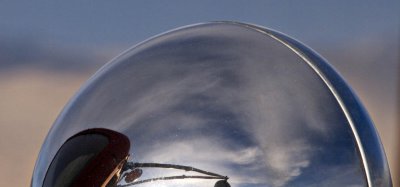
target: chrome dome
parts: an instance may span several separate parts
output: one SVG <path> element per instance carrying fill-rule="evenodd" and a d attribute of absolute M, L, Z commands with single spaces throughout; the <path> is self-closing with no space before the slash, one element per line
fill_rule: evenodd
<path fill-rule="evenodd" d="M 228 181 L 231 186 L 240 187 L 328 186 L 391 186 L 390 176 L 384 153 L 374 126 L 353 92 L 327 62 L 307 47 L 285 35 L 259 26 L 232 22 L 214 22 L 183 27 L 154 37 L 126 51 L 101 68 L 80 90 L 64 109 L 52 127 L 42 147 L 33 173 L 32 187 L 42 186 L 48 169 L 58 151 L 67 140 L 85 130 L 98 128 L 107 129 L 123 134 L 130 140 L 129 163 L 155 163 L 190 166 L 230 177 Z M 173 187 L 186 186 L 203 187 L 225 182 L 195 178 L 173 180 L 160 180 L 136 185 Z M 160 177 L 190 175 L 194 172 L 161 168 L 141 168 L 140 179 L 150 179 Z M 119 180 L 118 185 L 130 186 L 123 180 Z"/>

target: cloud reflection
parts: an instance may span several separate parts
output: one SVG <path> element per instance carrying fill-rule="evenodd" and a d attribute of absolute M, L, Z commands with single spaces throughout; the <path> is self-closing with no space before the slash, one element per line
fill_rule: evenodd
<path fill-rule="evenodd" d="M 178 34 L 174 33 L 153 40 L 133 50 L 103 70 L 103 74 L 94 78 L 91 86 L 86 89 L 75 102 L 80 104 L 72 106 L 60 122 L 58 132 L 66 137 L 73 131 L 78 132 L 81 128 L 102 127 L 121 131 L 129 137 L 132 143 L 131 154 L 134 162 L 154 162 L 187 165 L 229 176 L 232 186 L 245 187 L 272 186 L 271 187 L 320 185 L 325 186 L 332 180 L 344 186 L 365 185 L 364 175 L 360 167 L 360 162 L 351 131 L 344 116 L 335 99 L 321 80 L 297 55 L 273 39 L 254 31 L 230 25 L 204 28 L 200 27 L 194 32 L 185 29 Z M 217 181 L 191 180 L 187 179 L 140 184 L 144 186 L 212 186 Z M 145 169 L 142 177 L 147 178 L 185 174 L 180 171 Z M 334 172 L 347 173 L 339 176 Z M 349 181 L 348 176 L 352 176 L 353 180 Z"/>

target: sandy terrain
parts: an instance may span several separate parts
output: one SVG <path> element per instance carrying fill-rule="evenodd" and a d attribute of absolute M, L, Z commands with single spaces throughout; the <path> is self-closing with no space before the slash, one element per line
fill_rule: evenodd
<path fill-rule="evenodd" d="M 88 78 L 88 75 L 53 72 L 46 72 L 34 70 L 19 70 L 16 72 L 2 72 L 0 75 L 0 86 L 1 90 L 0 95 L 0 148 L 1 152 L 0 157 L 0 186 L 29 186 L 34 164 L 41 145 L 51 125 L 62 108 L 75 91 L 79 88 L 80 84 Z"/>

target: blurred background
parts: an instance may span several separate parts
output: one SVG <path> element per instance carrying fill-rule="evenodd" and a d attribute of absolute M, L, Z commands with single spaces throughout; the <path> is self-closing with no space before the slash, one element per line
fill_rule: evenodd
<path fill-rule="evenodd" d="M 353 88 L 365 106 L 374 121 L 383 143 L 388 158 L 395 187 L 400 187 L 399 175 L 400 119 L 399 115 L 400 101 L 400 0 L 376 1 L 372 0 L 354 1 L 322 1 L 318 0 L 290 1 L 204 1 L 99 1 L 7 1 L 0 1 L 0 186 L 29 186 L 35 160 L 46 134 L 62 108 L 82 84 L 101 66 L 126 49 L 152 36 L 180 26 L 201 22 L 224 20 L 232 20 L 252 23 L 283 32 L 301 41 L 312 48 L 326 58 L 342 75 Z"/>

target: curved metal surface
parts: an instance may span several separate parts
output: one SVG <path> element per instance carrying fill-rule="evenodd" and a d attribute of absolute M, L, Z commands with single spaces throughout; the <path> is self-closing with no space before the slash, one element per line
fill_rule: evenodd
<path fill-rule="evenodd" d="M 49 132 L 38 157 L 32 180 L 32 186 L 41 186 L 48 167 L 57 151 L 68 138 L 81 131 L 92 128 L 105 128 L 120 132 L 127 136 L 131 142 L 130 154 L 133 162 L 165 163 L 191 166 L 228 176 L 230 185 L 240 187 L 275 186 L 391 186 L 390 177 L 384 153 L 372 123 L 354 95 L 337 73 L 321 58 L 305 46 L 284 35 L 261 27 L 238 23 L 225 22 L 201 24 L 182 28 L 158 36 L 136 46 L 113 60 L 96 73 L 67 105 Z M 215 181 L 195 179 L 184 179 L 138 184 L 142 186 L 213 186 Z M 190 176 L 190 172 L 145 168 L 141 178 L 153 178 L 186 174 Z"/>

